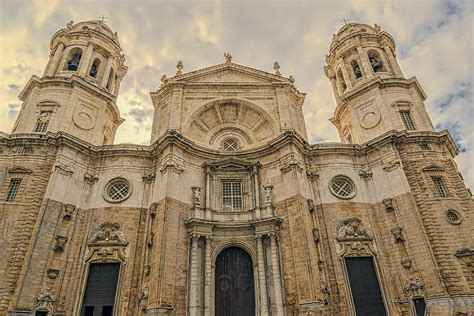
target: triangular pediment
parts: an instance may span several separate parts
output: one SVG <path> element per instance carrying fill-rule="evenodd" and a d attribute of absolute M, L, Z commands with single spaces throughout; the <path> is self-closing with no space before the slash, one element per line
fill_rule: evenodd
<path fill-rule="evenodd" d="M 258 165 L 258 162 L 256 163 L 251 162 L 246 160 L 235 158 L 237 157 L 228 157 L 210 163 L 206 163 L 203 165 L 204 167 L 208 166 L 216 169 L 224 171 L 227 170 L 247 170 L 252 167 Z"/>
<path fill-rule="evenodd" d="M 269 73 L 264 71 L 249 67 L 233 63 L 224 63 L 180 75 L 170 78 L 172 80 L 176 82 L 187 83 L 271 83 L 276 82 L 287 83 L 291 83 L 290 79 L 282 76 Z"/>

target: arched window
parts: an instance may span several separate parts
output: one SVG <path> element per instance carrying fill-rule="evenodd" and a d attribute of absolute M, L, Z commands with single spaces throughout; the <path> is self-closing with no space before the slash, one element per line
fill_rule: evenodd
<path fill-rule="evenodd" d="M 362 73 L 358 63 L 356 60 L 352 60 L 351 63 L 352 68 L 356 79 L 358 79 L 362 77 Z"/>
<path fill-rule="evenodd" d="M 77 71 L 82 55 L 82 49 L 78 48 L 75 48 L 70 51 L 68 59 L 66 65 L 66 70 L 71 71 Z"/>
<path fill-rule="evenodd" d="M 343 75 L 341 69 L 339 69 L 337 73 L 337 77 L 341 91 L 342 94 L 346 89 L 347 87 L 345 83 Z"/>
<path fill-rule="evenodd" d="M 368 57 L 371 65 L 374 72 L 378 72 L 385 71 L 383 63 L 379 53 L 378 52 L 374 50 L 370 50 L 368 53 Z"/>
<path fill-rule="evenodd" d="M 106 88 L 109 92 L 112 92 L 113 86 L 113 82 L 115 75 L 114 71 L 115 70 L 111 69 L 109 75 L 107 83 Z"/>
<path fill-rule="evenodd" d="M 89 75 L 92 77 L 96 78 L 99 68 L 100 64 L 100 60 L 96 58 L 93 62 L 91 67 Z"/>

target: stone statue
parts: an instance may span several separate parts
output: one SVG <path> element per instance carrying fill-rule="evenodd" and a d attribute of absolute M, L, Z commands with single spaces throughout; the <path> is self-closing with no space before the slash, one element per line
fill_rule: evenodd
<path fill-rule="evenodd" d="M 227 63 L 231 63 L 232 59 L 232 57 L 229 53 L 225 52 L 224 55 L 226 64 Z"/>
<path fill-rule="evenodd" d="M 180 75 L 182 74 L 182 70 L 184 67 L 182 61 L 180 61 L 182 60 L 178 61 L 177 66 L 176 64 L 177 70 L 176 75 Z"/>
<path fill-rule="evenodd" d="M 147 306 L 148 298 L 149 293 L 148 295 L 149 290 L 147 285 L 144 287 L 139 295 L 139 306 L 140 310 L 146 310 Z"/>
<path fill-rule="evenodd" d="M 271 204 L 272 202 L 271 194 L 272 192 L 273 186 L 271 185 L 267 185 L 269 186 L 264 186 L 265 192 L 265 200 L 266 204 Z"/>
<path fill-rule="evenodd" d="M 73 26 L 73 21 L 71 20 L 68 24 L 67 22 L 66 28 L 69 30 L 71 30 Z"/>
<path fill-rule="evenodd" d="M 193 192 L 193 205 L 199 207 L 201 204 L 201 188 L 196 186 L 194 186 L 191 188 Z"/>
<path fill-rule="evenodd" d="M 281 74 L 279 70 L 280 68 L 280 66 L 278 62 L 275 62 L 273 67 L 275 71 L 275 75 L 280 76 Z"/>

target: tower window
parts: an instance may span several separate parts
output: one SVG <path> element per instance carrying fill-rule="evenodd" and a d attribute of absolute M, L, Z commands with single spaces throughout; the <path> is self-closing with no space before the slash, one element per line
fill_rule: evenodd
<path fill-rule="evenodd" d="M 82 55 L 82 49 L 78 48 L 75 48 L 71 50 L 67 63 L 66 67 L 66 69 L 70 71 L 77 71 Z"/>
<path fill-rule="evenodd" d="M 242 208 L 242 182 L 235 182 L 226 181 L 222 183 L 223 208 L 226 211 L 240 211 Z"/>
<path fill-rule="evenodd" d="M 446 188 L 443 181 L 441 177 L 431 177 L 434 185 L 435 190 L 437 197 L 442 197 L 440 198 L 446 197 L 448 196 Z"/>
<path fill-rule="evenodd" d="M 374 72 L 379 72 L 384 71 L 384 67 L 380 56 L 379 53 L 373 50 L 372 50 L 368 52 L 368 55 L 370 63 Z"/>
<path fill-rule="evenodd" d="M 91 67 L 89 75 L 92 77 L 96 78 L 99 68 L 100 64 L 100 60 L 96 58 L 93 63 Z"/>
<path fill-rule="evenodd" d="M 421 151 L 422 150 L 429 150 L 431 149 L 429 145 L 425 143 L 424 143 L 420 144 Z"/>
<path fill-rule="evenodd" d="M 52 112 L 48 111 L 41 111 L 37 120 L 37 122 L 34 131 L 35 132 L 43 133 L 46 132 L 49 122 Z"/>
<path fill-rule="evenodd" d="M 345 82 L 341 69 L 339 69 L 337 73 L 337 77 L 341 91 L 342 94 L 346 89 L 347 87 L 345 83 Z"/>
<path fill-rule="evenodd" d="M 351 63 L 352 68 L 356 79 L 358 79 L 362 77 L 362 73 L 358 63 L 356 60 L 352 60 Z"/>
<path fill-rule="evenodd" d="M 21 179 L 12 179 L 9 186 L 8 193 L 6 198 L 6 202 L 12 202 L 14 201 L 18 191 L 21 183 Z"/>
<path fill-rule="evenodd" d="M 401 118 L 406 129 L 409 130 L 415 130 L 415 126 L 412 118 L 411 115 L 410 111 L 400 111 Z"/>

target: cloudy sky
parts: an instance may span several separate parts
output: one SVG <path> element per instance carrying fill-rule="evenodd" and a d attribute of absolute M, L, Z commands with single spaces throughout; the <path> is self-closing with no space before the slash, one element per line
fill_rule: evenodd
<path fill-rule="evenodd" d="M 152 107 L 149 92 L 157 89 L 162 74 L 174 75 L 178 59 L 182 60 L 185 72 L 224 62 L 223 52 L 231 52 L 234 62 L 271 72 L 274 61 L 279 61 L 283 75 L 294 75 L 299 90 L 307 93 L 304 109 L 309 136 L 312 142 L 338 141 L 337 130 L 328 120 L 332 115 L 335 104 L 330 84 L 322 70 L 332 35 L 344 24 L 341 19 L 373 25 L 377 23 L 394 37 L 397 43 L 397 57 L 406 77 L 417 76 L 427 95 L 427 109 L 437 130 L 448 128 L 455 139 L 461 153 L 456 159 L 468 185 L 474 189 L 474 152 L 473 69 L 473 1 L 350 0 L 300 1 L 279 0 L 268 1 L 232 0 L 224 1 L 116 1 L 48 1 L 0 0 L 0 131 L 10 132 L 20 106 L 18 94 L 32 74 L 41 75 L 47 62 L 50 37 L 71 20 L 75 22 L 96 19 L 105 14 L 109 26 L 117 32 L 130 69 L 123 82 L 117 103 L 126 122 L 119 128 L 115 143 L 129 142 L 145 144 L 149 142 L 152 119 Z"/>

